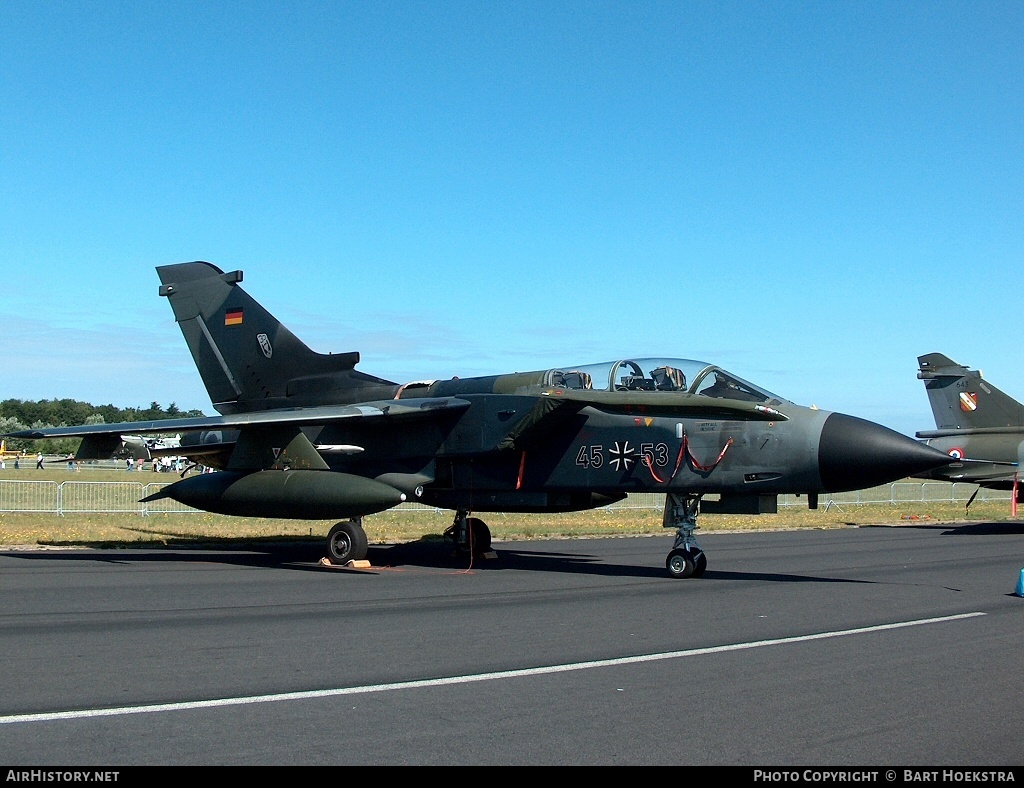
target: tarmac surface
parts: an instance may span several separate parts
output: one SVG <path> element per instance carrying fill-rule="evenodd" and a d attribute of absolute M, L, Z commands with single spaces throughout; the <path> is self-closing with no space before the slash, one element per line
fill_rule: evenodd
<path fill-rule="evenodd" d="M 1008 769 L 1024 763 L 1020 726 L 1024 697 L 1024 598 L 1016 594 L 1024 565 L 1024 525 L 1009 522 L 698 535 L 710 561 L 702 579 L 671 580 L 664 567 L 672 536 L 494 543 L 494 557 L 470 562 L 438 542 L 370 547 L 369 568 L 325 568 L 319 547 L 0 551 L 0 765 L 109 768 L 150 765 L 714 765 L 759 769 L 797 767 Z"/>

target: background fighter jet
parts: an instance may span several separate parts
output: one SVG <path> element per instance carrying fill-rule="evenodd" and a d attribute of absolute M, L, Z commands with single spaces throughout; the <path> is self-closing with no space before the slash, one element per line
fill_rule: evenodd
<path fill-rule="evenodd" d="M 167 297 L 219 416 L 23 431 L 17 437 L 84 436 L 78 459 L 104 455 L 127 434 L 182 433 L 177 453 L 221 470 L 177 481 L 145 500 L 167 497 L 199 509 L 231 515 L 312 519 L 346 518 L 329 529 L 328 557 L 339 565 L 364 558 L 368 549 L 362 518 L 410 500 L 455 511 L 454 522 L 445 534 L 466 554 L 490 552 L 491 536 L 478 512 L 563 512 L 597 508 L 640 492 L 666 493 L 663 524 L 677 531 L 666 565 L 671 577 L 701 576 L 708 563 L 694 536 L 702 500 L 704 512 L 775 513 L 779 493 L 805 494 L 815 508 L 818 494 L 870 487 L 949 463 L 948 455 L 882 426 L 854 417 L 797 405 L 709 363 L 677 359 L 634 358 L 485 377 L 396 383 L 356 371 L 359 353 L 322 354 L 312 351 L 243 290 L 241 271 L 227 273 L 204 261 L 158 267 L 160 295 Z"/>
<path fill-rule="evenodd" d="M 180 434 L 175 436 L 147 437 L 143 435 L 129 434 L 120 435 L 123 446 L 123 452 L 138 460 L 151 460 L 158 457 L 178 455 L 177 449 L 180 445 L 181 438 Z"/>
<path fill-rule="evenodd" d="M 927 444 L 946 453 L 955 461 L 951 464 L 917 474 L 917 477 L 978 484 L 980 488 L 1012 490 L 1011 511 L 1014 516 L 1021 492 L 1018 480 L 1020 464 L 1024 456 L 1024 405 L 984 380 L 981 371 L 972 371 L 937 352 L 918 357 L 918 379 L 923 379 L 937 429 L 915 433 Z M 976 490 L 968 502 L 968 508 L 976 494 Z"/>

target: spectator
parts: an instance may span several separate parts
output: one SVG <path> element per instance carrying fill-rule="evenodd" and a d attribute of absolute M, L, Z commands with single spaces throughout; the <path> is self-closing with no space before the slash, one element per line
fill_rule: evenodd
<path fill-rule="evenodd" d="M 43 460 L 43 456 L 41 452 L 37 453 L 36 464 L 36 469 L 44 469 Z"/>

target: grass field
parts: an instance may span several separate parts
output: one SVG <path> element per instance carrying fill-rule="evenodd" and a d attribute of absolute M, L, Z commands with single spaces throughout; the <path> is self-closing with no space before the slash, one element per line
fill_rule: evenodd
<path fill-rule="evenodd" d="M 72 546 L 97 547 L 146 546 L 187 546 L 229 541 L 324 539 L 334 521 L 315 521 L 242 518 L 202 513 L 148 514 L 84 514 L 18 513 L 0 513 L 0 547 L 23 546 Z M 963 502 L 925 502 L 829 506 L 816 509 L 781 507 L 779 514 L 750 516 L 701 514 L 699 532 L 770 530 L 800 528 L 840 528 L 854 525 L 980 522 L 1011 520 L 1009 501 L 975 501 L 967 512 Z M 606 509 L 564 514 L 524 514 L 478 513 L 489 526 L 494 541 L 584 537 L 671 536 L 675 531 L 661 527 L 661 509 Z M 439 538 L 452 521 L 454 512 L 426 509 L 392 510 L 363 518 L 370 543 L 385 544 Z M 0 470 L 0 480 L 39 481 L 104 481 L 169 482 L 178 479 L 172 474 L 82 469 L 77 472 L 54 468 L 35 470 L 33 461 L 15 472 L 8 461 L 7 470 Z"/>

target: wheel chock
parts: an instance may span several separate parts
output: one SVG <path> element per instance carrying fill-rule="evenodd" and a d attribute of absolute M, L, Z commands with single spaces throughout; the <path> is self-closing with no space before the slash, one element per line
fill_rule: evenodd
<path fill-rule="evenodd" d="M 483 553 L 481 557 L 488 559 L 495 559 L 498 557 L 496 551 L 488 551 Z"/>
<path fill-rule="evenodd" d="M 350 560 L 342 566 L 336 565 L 328 557 L 324 557 L 319 560 L 319 565 L 330 568 L 350 568 L 365 569 L 373 567 L 372 566 L 369 560 Z"/>

